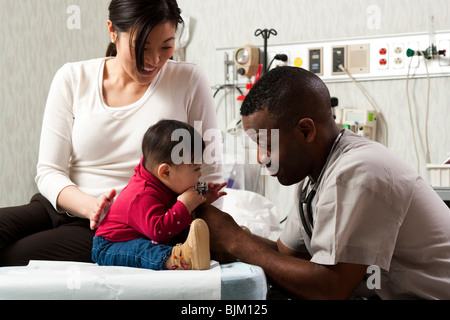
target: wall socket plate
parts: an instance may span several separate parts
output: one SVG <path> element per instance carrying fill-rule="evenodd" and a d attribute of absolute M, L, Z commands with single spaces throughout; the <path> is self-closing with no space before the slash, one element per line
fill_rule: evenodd
<path fill-rule="evenodd" d="M 272 59 L 276 54 L 289 52 L 288 66 L 301 67 L 310 71 L 312 66 L 317 71 L 317 65 L 312 63 L 310 53 L 313 49 L 322 48 L 321 59 L 322 57 L 321 79 L 326 83 L 352 82 L 348 75 L 338 68 L 340 60 L 355 79 L 361 81 L 368 81 L 394 79 L 419 78 L 427 78 L 427 68 L 431 77 L 450 77 L 450 30 L 436 32 L 436 44 L 438 50 L 447 50 L 446 57 L 440 56 L 430 60 L 425 64 L 423 57 L 418 54 L 411 58 L 406 55 L 408 49 L 425 51 L 429 46 L 429 32 L 392 35 L 338 39 L 319 41 L 285 44 L 269 45 L 268 50 L 269 54 L 268 59 Z M 216 50 L 217 54 L 217 83 L 221 83 L 223 78 L 223 60 L 224 52 L 229 52 L 232 57 L 234 48 L 221 48 Z M 244 85 L 248 82 L 247 78 L 239 77 L 238 82 Z M 383 46 L 387 48 L 387 53 L 381 57 L 380 50 Z M 380 59 L 387 59 L 386 64 L 380 67 Z M 343 48 L 344 52 L 337 53 L 338 48 Z"/>
<path fill-rule="evenodd" d="M 349 45 L 347 48 L 348 53 L 347 60 L 347 67 L 348 71 L 352 74 L 366 74 L 370 73 L 370 43 L 365 44 Z"/>
<path fill-rule="evenodd" d="M 323 76 L 323 48 L 319 47 L 321 48 L 310 48 L 309 51 L 309 71 L 319 76 Z"/>
<path fill-rule="evenodd" d="M 347 46 L 335 46 L 337 47 L 332 47 L 332 75 L 340 75 L 345 74 L 345 71 L 341 70 L 338 65 L 342 65 L 344 67 L 348 66 L 347 65 Z"/>

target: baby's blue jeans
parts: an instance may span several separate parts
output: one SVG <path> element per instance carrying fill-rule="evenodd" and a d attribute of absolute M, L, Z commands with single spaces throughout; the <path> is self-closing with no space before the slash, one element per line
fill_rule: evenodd
<path fill-rule="evenodd" d="M 172 252 L 173 247 L 159 244 L 154 244 L 151 240 L 145 239 L 138 239 L 126 242 L 111 242 L 101 237 L 94 237 L 93 243 L 92 256 L 93 261 L 102 266 L 119 266 L 150 269 L 153 270 L 166 270 L 165 263 L 170 256 Z"/>

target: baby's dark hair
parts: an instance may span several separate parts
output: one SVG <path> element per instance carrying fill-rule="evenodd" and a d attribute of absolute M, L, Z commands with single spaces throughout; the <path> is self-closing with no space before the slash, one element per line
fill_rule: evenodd
<path fill-rule="evenodd" d="M 171 165 L 188 164 L 201 164 L 203 152 L 205 149 L 205 144 L 200 134 L 193 127 L 186 123 L 175 120 L 161 120 L 149 128 L 145 134 L 142 142 L 143 162 L 145 168 L 149 171 L 156 165 L 167 163 Z"/>

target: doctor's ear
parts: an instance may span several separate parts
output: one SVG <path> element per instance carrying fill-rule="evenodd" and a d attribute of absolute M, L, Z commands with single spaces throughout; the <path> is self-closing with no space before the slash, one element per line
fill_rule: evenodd
<path fill-rule="evenodd" d="M 304 118 L 300 120 L 299 120 L 294 129 L 296 136 L 297 137 L 306 143 L 311 143 L 315 140 L 316 134 L 317 133 L 316 126 L 313 120 L 309 118 Z"/>

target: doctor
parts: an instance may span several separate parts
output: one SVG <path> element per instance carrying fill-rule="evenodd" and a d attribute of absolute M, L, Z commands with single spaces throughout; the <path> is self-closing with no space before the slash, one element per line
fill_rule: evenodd
<path fill-rule="evenodd" d="M 278 171 L 270 173 L 284 185 L 300 184 L 295 200 L 297 211 L 290 214 L 285 227 L 277 243 L 248 234 L 242 231 L 229 215 L 211 207 L 205 207 L 200 216 L 209 224 L 211 238 L 211 249 L 222 254 L 230 254 L 244 262 L 262 267 L 272 282 L 292 297 L 302 299 L 349 299 L 364 280 L 370 266 L 376 266 L 381 280 L 376 291 L 381 299 L 450 299 L 450 211 L 430 186 L 407 165 L 383 146 L 347 131 L 341 131 L 336 125 L 331 112 L 329 91 L 323 82 L 314 74 L 298 68 L 280 67 L 266 74 L 251 90 L 244 102 L 241 111 L 245 131 L 255 133 L 251 138 L 258 143 L 258 160 L 269 167 L 279 167 Z M 265 129 L 272 133 L 278 131 L 280 141 L 272 141 L 271 137 L 278 135 L 265 134 Z M 271 165 L 270 161 L 279 161 L 277 166 Z"/>

